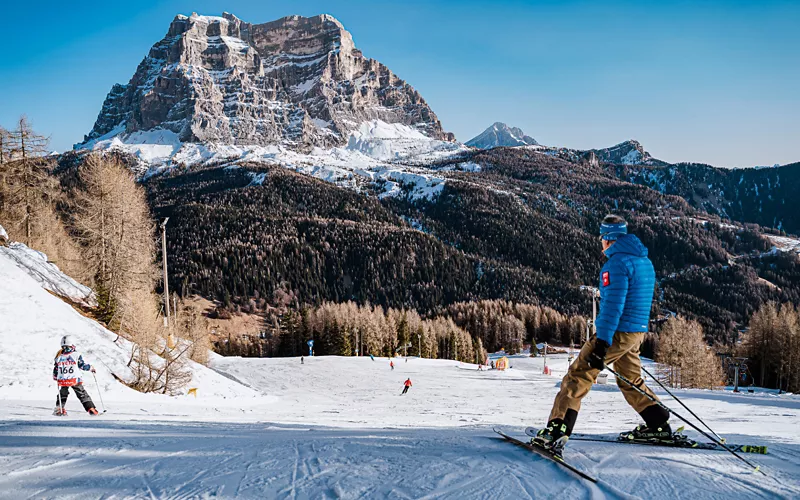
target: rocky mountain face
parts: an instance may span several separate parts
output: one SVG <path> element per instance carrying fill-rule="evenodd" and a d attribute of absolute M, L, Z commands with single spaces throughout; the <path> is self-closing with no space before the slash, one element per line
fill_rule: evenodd
<path fill-rule="evenodd" d="M 465 143 L 468 146 L 475 147 L 481 149 L 490 149 L 496 147 L 511 147 L 531 145 L 538 145 L 538 142 L 533 138 L 524 134 L 520 128 L 514 127 L 510 127 L 506 124 L 501 122 L 496 122 L 482 133 Z"/>
<path fill-rule="evenodd" d="M 608 148 L 591 150 L 597 157 L 600 162 L 627 165 L 652 164 L 656 162 L 663 163 L 655 159 L 646 151 L 638 141 L 634 140 L 629 140 Z"/>
<path fill-rule="evenodd" d="M 328 147 L 345 145 L 350 132 L 369 119 L 407 125 L 433 139 L 453 141 L 455 137 L 443 130 L 438 118 L 417 91 L 378 61 L 364 57 L 340 22 L 328 15 L 311 17 L 291 16 L 263 24 L 249 24 L 226 12 L 222 17 L 178 15 L 173 21 L 166 36 L 153 46 L 127 85 L 114 85 L 106 99 L 92 131 L 84 138 L 83 146 L 123 133 L 163 129 L 176 133 L 181 142 L 207 142 L 256 145 L 283 144 L 301 150 L 315 146 Z"/>

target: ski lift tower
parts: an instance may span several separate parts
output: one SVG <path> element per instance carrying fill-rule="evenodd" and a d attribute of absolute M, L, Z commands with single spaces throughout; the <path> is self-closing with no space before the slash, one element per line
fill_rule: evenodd
<path fill-rule="evenodd" d="M 748 358 L 738 357 L 731 357 L 730 360 L 730 366 L 732 366 L 734 370 L 734 387 L 733 392 L 739 393 L 739 387 L 740 375 L 743 370 L 747 370 L 746 362 Z"/>

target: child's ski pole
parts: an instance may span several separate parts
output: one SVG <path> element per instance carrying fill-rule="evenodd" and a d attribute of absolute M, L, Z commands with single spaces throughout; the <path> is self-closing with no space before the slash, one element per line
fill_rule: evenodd
<path fill-rule="evenodd" d="M 64 416 L 64 408 L 62 399 L 61 394 L 61 388 L 58 384 L 58 381 L 57 384 L 57 392 L 60 410 L 60 416 Z"/>
<path fill-rule="evenodd" d="M 96 373 L 92 372 L 94 378 L 96 387 L 98 391 L 99 399 L 100 397 L 101 404 L 103 407 L 103 414 L 107 411 L 103 401 L 102 394 L 98 382 L 97 383 Z"/>

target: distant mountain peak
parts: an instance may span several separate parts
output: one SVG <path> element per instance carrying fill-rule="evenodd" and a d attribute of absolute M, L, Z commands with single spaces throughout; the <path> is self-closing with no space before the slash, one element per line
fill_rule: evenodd
<path fill-rule="evenodd" d="M 602 149 L 595 149 L 591 150 L 598 158 L 602 162 L 609 163 L 634 165 L 639 164 L 646 164 L 653 160 L 651 156 L 637 140 L 630 139 L 611 147 Z"/>
<path fill-rule="evenodd" d="M 496 122 L 479 135 L 467 142 L 466 145 L 482 149 L 490 149 L 496 147 L 510 147 L 530 145 L 537 145 L 539 144 L 534 138 L 527 135 L 518 127 L 511 127 L 502 122 Z"/>

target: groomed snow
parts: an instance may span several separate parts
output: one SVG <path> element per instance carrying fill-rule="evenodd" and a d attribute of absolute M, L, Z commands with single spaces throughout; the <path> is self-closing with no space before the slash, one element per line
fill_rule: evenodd
<path fill-rule="evenodd" d="M 566 354 L 547 357 L 557 375 L 542 375 L 542 358 L 511 357 L 511 370 L 478 372 L 475 366 L 444 360 L 396 359 L 393 371 L 387 359 L 320 357 L 269 359 L 215 358 L 211 367 L 262 392 L 263 402 L 207 398 L 201 401 L 147 397 L 108 400 L 109 413 L 95 420 L 84 415 L 72 400 L 66 420 L 49 416 L 50 400 L 5 398 L 0 413 L 6 424 L 0 428 L 0 492 L 13 492 L 14 498 L 42 495 L 63 498 L 114 496 L 130 497 L 359 498 L 694 498 L 790 498 L 800 496 L 800 439 L 796 424 L 800 409 L 797 396 L 700 391 L 677 391 L 689 405 L 729 441 L 769 445 L 769 456 L 747 454 L 767 472 L 767 477 L 755 474 L 725 452 L 678 450 L 573 441 L 565 453 L 570 462 L 601 479 L 596 487 L 583 482 L 551 463 L 497 439 L 490 427 L 498 424 L 520 435 L 525 426 L 543 424 L 566 364 Z M 577 430 L 609 434 L 634 426 L 638 420 L 614 385 L 599 385 L 586 399 Z M 409 393 L 401 397 L 402 383 L 408 376 L 414 384 Z"/>

